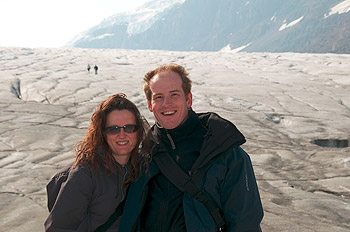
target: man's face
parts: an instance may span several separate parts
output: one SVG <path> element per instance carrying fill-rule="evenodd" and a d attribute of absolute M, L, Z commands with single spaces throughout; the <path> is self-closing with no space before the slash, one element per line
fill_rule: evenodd
<path fill-rule="evenodd" d="M 149 84 L 152 95 L 151 96 L 151 101 L 148 101 L 148 106 L 149 110 L 153 113 L 159 124 L 166 129 L 173 129 L 177 127 L 187 118 L 188 114 L 188 108 L 190 108 L 192 104 L 192 94 L 188 92 L 187 96 L 186 96 L 182 87 L 182 80 L 179 74 L 172 72 L 162 72 L 157 74 L 151 79 Z"/>

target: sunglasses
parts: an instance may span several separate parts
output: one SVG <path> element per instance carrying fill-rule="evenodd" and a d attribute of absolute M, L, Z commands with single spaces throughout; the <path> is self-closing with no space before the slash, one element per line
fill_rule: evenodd
<path fill-rule="evenodd" d="M 133 133 L 137 131 L 137 125 L 129 124 L 130 125 L 125 125 L 121 127 L 117 126 L 112 126 L 105 128 L 105 132 L 108 134 L 115 135 L 120 133 L 122 128 L 123 128 L 125 133 Z"/>

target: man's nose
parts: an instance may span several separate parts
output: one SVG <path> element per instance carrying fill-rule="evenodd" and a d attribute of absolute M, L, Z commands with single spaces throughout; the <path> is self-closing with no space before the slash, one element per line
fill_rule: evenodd
<path fill-rule="evenodd" d="M 171 97 L 167 97 L 169 96 L 165 97 L 164 98 L 163 105 L 168 105 L 172 103 L 172 101 Z"/>

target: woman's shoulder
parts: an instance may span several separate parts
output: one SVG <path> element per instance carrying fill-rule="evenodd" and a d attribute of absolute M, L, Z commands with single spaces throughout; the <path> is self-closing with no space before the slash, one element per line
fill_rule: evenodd
<path fill-rule="evenodd" d="M 84 163 L 80 163 L 76 164 L 72 164 L 72 165 L 69 172 L 68 179 L 83 179 L 81 178 L 87 179 L 85 178 L 89 179 L 94 178 L 96 175 L 96 170 L 93 169 L 95 168 L 91 168 L 88 164 Z"/>
<path fill-rule="evenodd" d="M 74 164 L 74 162 L 72 162 L 66 165 L 61 169 L 53 175 L 50 181 L 51 182 L 59 183 L 64 182 L 68 179 L 76 178 L 79 177 L 86 176 L 90 175 L 88 166 L 85 164 Z"/>

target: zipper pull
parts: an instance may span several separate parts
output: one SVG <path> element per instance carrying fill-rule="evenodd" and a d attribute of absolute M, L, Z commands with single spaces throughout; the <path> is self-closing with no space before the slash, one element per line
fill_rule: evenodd
<path fill-rule="evenodd" d="M 171 144 L 173 150 L 177 149 L 176 148 L 176 147 L 172 138 L 166 129 L 166 134 Z"/>

